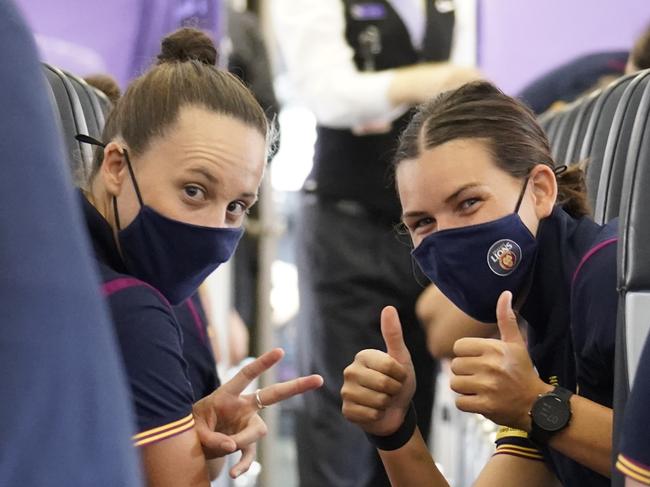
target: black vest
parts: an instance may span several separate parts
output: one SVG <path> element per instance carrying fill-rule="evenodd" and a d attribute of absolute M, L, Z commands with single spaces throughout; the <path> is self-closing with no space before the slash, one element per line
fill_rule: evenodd
<path fill-rule="evenodd" d="M 319 126 L 313 168 L 305 188 L 314 187 L 321 198 L 334 200 L 352 200 L 361 204 L 376 217 L 389 223 L 396 223 L 400 216 L 400 206 L 391 176 L 390 167 L 400 133 L 406 126 L 412 114 L 408 113 L 393 122 L 392 129 L 387 134 L 356 136 L 350 130 L 330 128 Z M 435 0 L 426 0 L 427 22 L 422 50 L 418 51 L 414 48 L 407 28 L 388 0 L 365 1 L 353 0 L 342 0 L 345 6 L 346 40 L 355 52 L 354 62 L 359 70 L 374 70 L 379 71 L 411 65 L 426 61 L 446 61 L 450 54 L 454 22 L 454 11 L 443 13 L 438 11 Z M 374 19 L 366 20 L 357 13 L 369 10 L 380 15 L 368 15 Z"/>

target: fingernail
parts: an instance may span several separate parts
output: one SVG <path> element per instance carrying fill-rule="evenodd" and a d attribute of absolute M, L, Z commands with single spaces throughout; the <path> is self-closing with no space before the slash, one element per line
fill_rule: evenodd
<path fill-rule="evenodd" d="M 226 441 L 221 444 L 221 448 L 225 450 L 230 451 L 234 448 L 233 447 L 232 443 Z"/>

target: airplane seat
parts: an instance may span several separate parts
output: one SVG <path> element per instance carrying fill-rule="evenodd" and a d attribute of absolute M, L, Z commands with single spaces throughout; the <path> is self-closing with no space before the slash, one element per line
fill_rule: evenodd
<path fill-rule="evenodd" d="M 561 116 L 560 124 L 554 141 L 552 141 L 552 152 L 555 161 L 559 164 L 563 164 L 567 163 L 566 158 L 574 125 L 579 114 L 584 101 L 582 98 L 569 105 Z"/>
<path fill-rule="evenodd" d="M 62 71 L 72 84 L 79 98 L 85 118 L 86 123 L 88 130 L 88 135 L 97 138 L 101 138 L 101 134 L 105 121 L 103 112 L 98 98 L 94 90 L 82 79 L 65 71 Z"/>
<path fill-rule="evenodd" d="M 629 75 L 620 78 L 612 83 L 601 92 L 596 99 L 594 106 L 584 137 L 580 153 L 580 160 L 588 160 L 586 172 L 586 181 L 589 203 L 593 209 L 595 205 L 596 195 L 598 190 L 603 158 L 613 118 L 624 91 L 635 76 Z"/>
<path fill-rule="evenodd" d="M 99 102 L 100 108 L 102 112 L 105 121 L 107 121 L 110 113 L 113 108 L 113 104 L 106 95 L 105 93 L 98 89 L 89 85 L 89 87 L 94 93 Z"/>
<path fill-rule="evenodd" d="M 630 139 L 639 106 L 644 93 L 650 90 L 650 69 L 642 72 L 630 81 L 620 100 L 613 119 L 603 158 L 599 185 L 594 210 L 594 220 L 603 223 L 619 216 L 622 193 L 623 180 Z"/>
<path fill-rule="evenodd" d="M 594 106 L 596 100 L 600 93 L 600 89 L 582 98 L 571 131 L 564 161 L 564 163 L 568 165 L 580 162 L 580 151 Z"/>
<path fill-rule="evenodd" d="M 90 147 L 75 140 L 75 135 L 79 133 L 87 134 L 88 130 L 81 102 L 73 84 L 63 72 L 57 68 L 44 64 L 43 68 L 47 79 L 54 95 L 61 123 L 65 145 L 70 165 L 73 171 L 73 177 L 76 183 L 83 183 L 89 178 L 92 161 L 92 151 Z"/>
<path fill-rule="evenodd" d="M 650 193 L 647 189 L 650 185 L 650 166 L 647 162 L 650 158 L 650 89 L 644 89 L 632 129 L 623 178 L 618 254 L 619 258 L 618 280 L 619 298 L 616 349 L 614 407 L 614 455 L 616 454 L 622 416 L 629 391 L 634 378 L 643 345 L 650 331 L 650 250 L 648 243 L 650 239 Z M 617 486 L 624 485 L 620 476 L 617 473 L 612 485 Z"/>

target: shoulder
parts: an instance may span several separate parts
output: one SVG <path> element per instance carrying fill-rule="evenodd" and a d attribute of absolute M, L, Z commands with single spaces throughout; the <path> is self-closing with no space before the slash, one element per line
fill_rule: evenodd
<path fill-rule="evenodd" d="M 182 352 L 182 333 L 171 307 L 162 295 L 153 287 L 128 275 L 122 275 L 108 269 L 100 269 L 103 278 L 102 291 L 108 302 L 112 316 L 115 332 L 129 383 L 136 416 L 138 433 L 132 438 L 137 446 L 148 444 L 168 438 L 193 427 L 191 411 L 194 398 L 187 372 L 187 365 Z"/>

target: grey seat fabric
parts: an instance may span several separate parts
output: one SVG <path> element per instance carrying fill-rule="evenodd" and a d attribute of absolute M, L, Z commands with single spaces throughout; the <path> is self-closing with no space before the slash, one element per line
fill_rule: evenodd
<path fill-rule="evenodd" d="M 555 161 L 559 164 L 565 164 L 568 162 L 566 159 L 572 133 L 573 127 L 582 107 L 583 99 L 580 99 L 566 107 L 561 117 L 558 130 L 552 143 L 552 151 Z"/>
<path fill-rule="evenodd" d="M 619 102 L 627 86 L 635 76 L 629 75 L 618 79 L 602 91 L 596 99 L 584 137 L 580 154 L 580 160 L 589 160 L 586 173 L 586 180 L 588 196 L 592 209 L 595 205 L 596 195 L 598 190 L 603 158 L 612 122 Z"/>
<path fill-rule="evenodd" d="M 580 152 L 582 145 L 596 100 L 601 91 L 597 91 L 581 99 L 581 103 L 575 118 L 571 131 L 564 161 L 568 165 L 580 162 Z"/>
<path fill-rule="evenodd" d="M 648 243 L 650 239 L 650 193 L 647 189 L 650 185 L 650 98 L 650 90 L 644 89 L 633 124 L 625 164 L 622 189 L 619 254 L 618 286 L 620 293 L 617 329 L 614 410 L 614 453 L 618 444 L 622 414 L 638 363 L 642 346 L 650 331 L 650 247 Z M 617 487 L 624 485 L 620 474 L 615 474 L 612 485 Z"/>
<path fill-rule="evenodd" d="M 82 79 L 75 76 L 67 72 L 63 72 L 72 84 L 79 98 L 88 130 L 87 134 L 99 139 L 101 136 L 101 132 L 105 123 L 104 114 L 95 90 Z"/>
<path fill-rule="evenodd" d="M 650 89 L 650 69 L 639 74 L 629 83 L 620 100 L 613 119 L 603 158 L 600 180 L 594 211 L 594 219 L 598 222 L 603 223 L 619 216 L 625 168 L 632 131 L 640 103 L 644 93 Z"/>
<path fill-rule="evenodd" d="M 44 65 L 44 70 L 56 102 L 55 108 L 58 112 L 64 139 L 66 151 L 75 182 L 82 185 L 89 177 L 92 160 L 92 151 L 90 147 L 75 140 L 75 135 L 79 133 L 88 134 L 88 129 L 80 99 L 72 83 L 62 71 L 49 65 Z"/>

